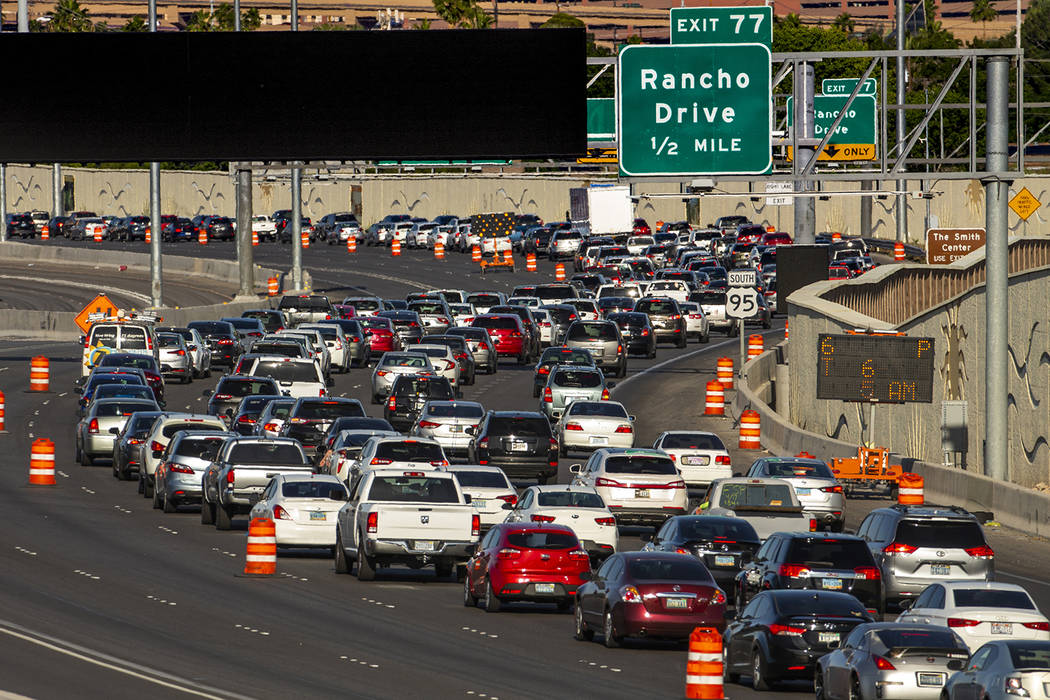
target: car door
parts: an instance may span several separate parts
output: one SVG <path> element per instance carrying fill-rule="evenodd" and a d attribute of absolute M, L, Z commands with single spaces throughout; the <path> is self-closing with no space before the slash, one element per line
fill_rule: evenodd
<path fill-rule="evenodd" d="M 270 517 L 271 501 L 276 491 L 278 479 L 276 478 L 271 480 L 260 495 L 259 499 L 251 508 L 249 515 L 250 519 L 259 518 L 265 518 Z"/>
<path fill-rule="evenodd" d="M 608 588 L 611 584 L 610 582 L 615 581 L 624 567 L 622 557 L 613 555 L 603 563 L 593 580 L 594 585 L 592 594 L 588 596 L 583 608 L 585 619 L 594 626 L 603 624 Z"/>
<path fill-rule="evenodd" d="M 847 637 L 840 648 L 832 652 L 827 658 L 825 665 L 825 689 L 828 700 L 841 699 L 849 700 L 851 675 L 867 654 L 867 645 L 869 638 L 863 630 L 855 628 Z"/>
<path fill-rule="evenodd" d="M 941 592 L 941 600 L 943 606 L 943 588 L 935 584 L 924 590 L 914 602 L 899 618 L 901 622 L 915 623 L 920 624 L 928 624 L 930 611 L 935 601 L 935 596 L 939 588 Z"/>
<path fill-rule="evenodd" d="M 985 646 L 978 650 L 967 663 L 964 670 L 959 673 L 959 677 L 954 681 L 952 689 L 951 700 L 979 700 L 989 696 L 984 693 L 985 689 L 982 683 L 983 671 L 990 668 L 997 655 L 997 649 L 993 646 Z M 993 697 L 998 697 L 1000 688 L 995 688 Z M 990 676 L 987 680 L 994 680 Z"/>
<path fill-rule="evenodd" d="M 726 661 L 732 669 L 749 668 L 754 627 L 758 615 L 768 604 L 767 597 L 757 598 L 748 603 L 731 627 L 732 631 L 729 642 L 726 646 Z"/>
<path fill-rule="evenodd" d="M 468 585 L 472 592 L 480 592 L 480 584 L 484 579 L 485 568 L 484 563 L 487 550 L 492 547 L 494 541 L 501 529 L 497 526 L 492 528 L 481 541 L 477 549 L 468 562 L 467 567 Z"/>
<path fill-rule="evenodd" d="M 750 563 L 742 569 L 738 577 L 744 602 L 749 600 L 761 590 L 761 584 L 766 565 L 777 548 L 779 537 L 771 536 L 759 549 Z"/>

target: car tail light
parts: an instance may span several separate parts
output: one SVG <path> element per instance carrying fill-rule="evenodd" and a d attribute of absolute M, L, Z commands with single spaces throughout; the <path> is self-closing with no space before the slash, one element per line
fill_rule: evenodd
<path fill-rule="evenodd" d="M 532 514 L 529 519 L 533 522 L 540 522 L 545 523 L 554 522 L 555 518 L 556 517 L 536 514 Z"/>
<path fill-rule="evenodd" d="M 949 628 L 972 627 L 979 625 L 981 621 L 962 618 L 957 618 L 949 617 L 947 620 L 947 624 Z"/>
<path fill-rule="evenodd" d="M 251 416 L 246 414 L 238 417 L 238 423 L 244 423 L 251 424 L 255 423 L 255 419 Z"/>
<path fill-rule="evenodd" d="M 279 425 L 275 422 L 269 422 L 264 425 L 264 431 L 275 432 L 279 430 Z"/>
<path fill-rule="evenodd" d="M 319 389 L 319 397 L 325 397 L 326 395 L 326 391 L 328 391 L 324 388 L 320 388 L 322 389 Z"/>
<path fill-rule="evenodd" d="M 969 556 L 984 559 L 989 559 L 994 558 L 994 550 L 987 546 L 982 545 L 977 547 L 968 548 L 964 550 Z"/>
<path fill-rule="evenodd" d="M 150 451 L 163 451 L 166 446 L 156 441 L 152 441 L 150 445 Z"/>
<path fill-rule="evenodd" d="M 569 552 L 568 555 L 571 560 L 580 561 L 585 561 L 589 562 L 590 558 L 589 554 L 585 551 L 581 549 L 577 549 Z"/>
<path fill-rule="evenodd" d="M 90 422 L 88 428 L 88 432 L 92 434 L 97 434 L 99 431 L 99 426 L 97 418 L 93 418 Z"/>
<path fill-rule="evenodd" d="M 883 548 L 883 552 L 889 554 L 909 554 L 913 553 L 918 549 L 915 546 L 904 543 L 898 543 L 894 542 Z"/>
<path fill-rule="evenodd" d="M 449 466 L 448 460 L 435 460 L 430 462 L 430 466 L 441 468 L 439 467 L 444 467 Z M 423 476 L 421 473 L 419 476 Z"/>
<path fill-rule="evenodd" d="M 643 598 L 635 586 L 626 586 L 621 589 L 621 598 L 624 603 L 643 603 Z"/>
<path fill-rule="evenodd" d="M 642 333 L 641 331 L 641 336 L 645 337 L 649 335 L 650 332 L 648 328 L 643 328 Z"/>
<path fill-rule="evenodd" d="M 194 474 L 193 469 L 189 467 L 175 463 L 166 463 L 165 468 L 170 472 L 185 474 Z"/>
<path fill-rule="evenodd" d="M 537 374 L 544 375 L 549 375 L 550 371 L 550 368 L 546 366 L 540 366 L 537 370 Z"/>
<path fill-rule="evenodd" d="M 686 489 L 686 483 L 682 480 L 677 480 L 667 484 L 666 488 L 673 489 Z"/>
<path fill-rule="evenodd" d="M 480 535 L 480 514 L 473 514 L 471 522 L 471 536 L 476 537 Z"/>
<path fill-rule="evenodd" d="M 1050 631 L 1050 622 L 1025 622 L 1027 623 L 1022 623 L 1024 627 L 1030 629 L 1040 631 Z"/>
<path fill-rule="evenodd" d="M 828 493 L 843 493 L 843 489 L 841 485 L 833 485 L 835 486 L 824 487 L 820 489 L 821 492 Z"/>
<path fill-rule="evenodd" d="M 720 589 L 716 589 L 715 593 L 712 596 L 710 603 L 715 604 L 724 604 L 726 601 L 726 596 L 724 592 Z"/>
<path fill-rule="evenodd" d="M 279 505 L 275 505 L 273 508 L 273 519 L 291 520 L 292 519 L 286 510 Z"/>
<path fill-rule="evenodd" d="M 367 533 L 373 534 L 377 533 L 378 525 L 378 512 L 373 511 L 373 512 L 368 513 L 367 517 L 366 526 Z"/>
<path fill-rule="evenodd" d="M 498 551 L 498 559 L 515 559 L 521 556 L 521 550 L 513 548 L 504 548 Z"/>
<path fill-rule="evenodd" d="M 614 517 L 601 517 L 599 518 L 595 518 L 595 522 L 599 525 L 606 526 L 616 526 L 616 521 Z"/>
<path fill-rule="evenodd" d="M 388 400 L 387 404 L 387 408 L 392 411 L 396 410 L 397 404 L 395 396 L 391 395 Z"/>
<path fill-rule="evenodd" d="M 185 350 L 179 349 L 174 353 L 178 356 L 185 356 L 186 354 Z"/>
<path fill-rule="evenodd" d="M 517 495 L 512 494 L 510 495 L 499 496 L 498 499 L 510 504 L 514 505 L 517 503 L 518 499 Z"/>
<path fill-rule="evenodd" d="M 1029 697 L 1030 695 L 1023 685 L 1021 678 L 1013 677 L 1008 677 L 1004 679 L 1004 688 L 1005 694 L 1020 697 Z"/>
<path fill-rule="evenodd" d="M 230 394 L 214 394 L 212 397 L 213 400 L 223 401 L 232 399 L 234 397 Z"/>
<path fill-rule="evenodd" d="M 805 628 L 774 623 L 769 626 L 769 629 L 772 634 L 779 636 L 793 636 L 800 637 L 806 632 Z"/>
<path fill-rule="evenodd" d="M 431 429 L 440 427 L 440 423 L 430 421 L 422 420 L 417 424 L 422 428 L 426 428 Z"/>
<path fill-rule="evenodd" d="M 557 449 L 558 447 L 558 442 L 555 438 L 550 438 L 549 440 L 549 444 L 551 449 Z"/>
<path fill-rule="evenodd" d="M 597 478 L 595 481 L 595 487 L 625 487 L 625 485 L 617 481 L 611 479 L 603 478 Z"/>
<path fill-rule="evenodd" d="M 387 376 L 386 375 L 390 372 L 383 370 L 377 370 L 376 372 L 376 376 L 381 377 Z"/>
<path fill-rule="evenodd" d="M 816 532 L 817 530 L 817 522 L 815 518 L 811 518 L 809 522 L 809 531 L 812 532 Z"/>
<path fill-rule="evenodd" d="M 809 568 L 803 565 L 795 564 L 780 564 L 778 571 L 778 575 L 789 578 L 803 578 L 809 576 L 810 572 Z"/>
<path fill-rule="evenodd" d="M 565 425 L 565 430 L 580 431 L 584 430 L 579 423 L 571 422 Z"/>
<path fill-rule="evenodd" d="M 623 346 L 618 344 L 617 353 L 622 353 L 623 351 Z"/>
<path fill-rule="evenodd" d="M 130 438 L 126 441 L 130 445 L 139 445 L 143 443 L 145 441 L 137 438 Z"/>
<path fill-rule="evenodd" d="M 224 339 L 218 339 L 217 344 L 222 345 L 232 345 L 233 341 L 230 339 L 222 338 Z"/>
<path fill-rule="evenodd" d="M 630 424 L 625 424 L 617 427 L 615 431 L 616 433 L 625 434 L 633 433 L 633 428 Z"/>
<path fill-rule="evenodd" d="M 718 464 L 731 465 L 731 460 L 729 455 L 716 455 L 715 459 L 715 463 Z"/>
<path fill-rule="evenodd" d="M 373 458 L 370 462 L 371 465 L 387 465 L 392 463 L 392 460 L 388 459 L 377 458 Z"/>
<path fill-rule="evenodd" d="M 611 396 L 608 390 L 609 389 L 603 389 L 601 396 L 601 400 L 610 400 Z"/>
<path fill-rule="evenodd" d="M 235 482 L 235 469 L 230 469 L 226 475 L 226 480 L 227 484 L 231 487 Z"/>
<path fill-rule="evenodd" d="M 552 390 L 549 388 L 545 388 L 544 391 L 543 401 L 546 403 L 553 403 L 553 399 Z"/>
<path fill-rule="evenodd" d="M 867 580 L 881 580 L 881 571 L 876 567 L 856 567 L 854 570 L 857 578 Z"/>
<path fill-rule="evenodd" d="M 488 445 L 488 437 L 485 437 L 478 441 L 478 446 L 484 449 L 487 449 Z"/>

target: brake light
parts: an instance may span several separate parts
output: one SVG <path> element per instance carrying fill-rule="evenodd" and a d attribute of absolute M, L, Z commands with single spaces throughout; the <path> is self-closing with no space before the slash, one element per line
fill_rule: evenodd
<path fill-rule="evenodd" d="M 627 424 L 617 426 L 615 432 L 621 434 L 626 434 L 633 433 L 633 429 L 631 425 Z"/>
<path fill-rule="evenodd" d="M 597 478 L 595 481 L 595 487 L 618 487 L 622 488 L 626 486 L 617 481 L 611 479 L 603 478 Z"/>
<path fill-rule="evenodd" d="M 566 430 L 580 431 L 584 430 L 580 424 L 574 422 L 570 422 L 565 425 Z"/>
<path fill-rule="evenodd" d="M 568 555 L 571 560 L 581 561 L 585 561 L 589 562 L 590 558 L 587 552 L 583 550 L 579 549 L 577 550 L 569 551 Z"/>
<path fill-rule="evenodd" d="M 791 636 L 800 637 L 806 632 L 805 628 L 779 624 L 774 623 L 769 626 L 769 629 L 772 634 L 779 636 Z"/>
<path fill-rule="evenodd" d="M 418 425 L 422 428 L 435 428 L 440 427 L 441 424 L 431 421 L 421 420 Z"/>
<path fill-rule="evenodd" d="M 947 624 L 949 628 L 972 627 L 979 625 L 981 621 L 962 618 L 957 618 L 949 617 L 947 620 Z"/>
<path fill-rule="evenodd" d="M 480 514 L 473 514 L 471 524 L 471 536 L 476 537 L 480 535 Z"/>
<path fill-rule="evenodd" d="M 498 555 L 499 559 L 515 559 L 521 556 L 521 550 L 513 548 L 504 548 L 498 551 Z"/>
<path fill-rule="evenodd" d="M 230 339 L 222 338 L 224 339 L 218 339 L 217 344 L 222 345 L 232 345 L 233 341 Z"/>
<path fill-rule="evenodd" d="M 326 395 L 326 390 L 325 388 L 321 388 L 320 390 L 319 388 L 319 397 L 325 397 Z"/>
<path fill-rule="evenodd" d="M 377 370 L 376 372 L 376 376 L 381 377 L 385 376 L 390 372 L 383 370 Z"/>
<path fill-rule="evenodd" d="M 166 446 L 156 441 L 152 441 L 150 445 L 150 451 L 163 451 Z"/>
<path fill-rule="evenodd" d="M 726 601 L 726 596 L 724 592 L 720 589 L 716 589 L 716 590 L 712 597 L 710 602 L 714 604 L 724 604 Z"/>
<path fill-rule="evenodd" d="M 549 441 L 550 446 L 553 450 L 558 448 L 558 442 L 555 438 L 550 438 Z"/>
<path fill-rule="evenodd" d="M 643 603 L 643 598 L 635 586 L 626 586 L 621 589 L 621 598 L 624 603 Z"/>
<path fill-rule="evenodd" d="M 366 529 L 368 533 L 377 533 L 378 525 L 378 512 L 374 511 L 367 514 Z"/>
<path fill-rule="evenodd" d="M 186 352 L 184 350 L 180 349 L 178 349 L 175 353 L 176 355 L 181 356 L 185 356 Z"/>
<path fill-rule="evenodd" d="M 1050 622 L 1025 622 L 1027 623 L 1022 623 L 1025 628 L 1041 631 L 1050 631 Z"/>
<path fill-rule="evenodd" d="M 488 445 L 488 437 L 485 437 L 478 441 L 478 446 L 484 449 L 487 449 Z"/>
<path fill-rule="evenodd" d="M 97 418 L 93 418 L 90 422 L 88 428 L 88 432 L 92 434 L 97 434 L 99 431 L 99 426 Z"/>
<path fill-rule="evenodd" d="M 529 519 L 533 522 L 539 522 L 546 523 L 553 522 L 556 518 L 552 516 L 541 515 L 537 514 L 532 514 Z"/>
<path fill-rule="evenodd" d="M 129 438 L 126 442 L 130 445 L 138 445 L 143 443 L 144 441 L 140 439 L 136 438 Z"/>
<path fill-rule="evenodd" d="M 880 656 L 875 656 L 875 660 L 876 666 L 878 670 L 891 671 L 897 670 L 891 662 L 884 658 Z"/>
<path fill-rule="evenodd" d="M 279 430 L 279 425 L 275 422 L 269 422 L 264 425 L 264 431 L 275 432 Z"/>
<path fill-rule="evenodd" d="M 969 556 L 984 559 L 990 559 L 994 557 L 994 552 L 990 547 L 982 545 L 977 547 L 969 548 L 964 550 Z"/>
<path fill-rule="evenodd" d="M 650 332 L 648 328 L 643 328 L 642 333 L 641 331 L 641 336 L 645 337 L 649 335 Z"/>
<path fill-rule="evenodd" d="M 513 494 L 509 495 L 499 496 L 498 499 L 510 504 L 515 505 L 518 500 L 517 496 Z"/>
<path fill-rule="evenodd" d="M 609 389 L 603 389 L 601 396 L 601 400 L 610 400 L 611 396 L 608 390 Z"/>
<path fill-rule="evenodd" d="M 550 368 L 546 366 L 541 366 L 537 369 L 537 373 L 543 375 L 549 375 L 550 371 Z"/>
<path fill-rule="evenodd" d="M 373 458 L 370 462 L 371 465 L 387 465 L 392 463 L 392 460 L 389 459 Z"/>
<path fill-rule="evenodd" d="M 448 460 L 435 460 L 430 462 L 431 466 L 436 467 L 444 467 L 449 465 Z M 419 476 L 423 476 L 421 473 Z"/>
<path fill-rule="evenodd" d="M 214 394 L 212 397 L 213 400 L 223 401 L 232 399 L 234 397 L 230 394 Z"/>
<path fill-rule="evenodd" d="M 883 552 L 889 554 L 909 554 L 914 553 L 917 549 L 917 547 L 904 543 L 898 543 L 894 542 L 884 547 Z"/>
<path fill-rule="evenodd" d="M 543 400 L 546 403 L 553 403 L 553 398 L 552 391 L 549 387 L 544 389 L 544 393 Z"/>
<path fill-rule="evenodd" d="M 606 526 L 616 526 L 616 521 L 614 517 L 601 517 L 599 518 L 595 518 L 595 522 L 599 525 Z"/>
<path fill-rule="evenodd" d="M 816 532 L 817 530 L 817 522 L 815 518 L 811 518 L 809 522 L 809 531 L 812 532 Z"/>
<path fill-rule="evenodd" d="M 279 505 L 275 505 L 273 508 L 273 519 L 291 520 L 292 519 L 286 510 Z"/>
<path fill-rule="evenodd" d="M 232 487 L 235 481 L 235 469 L 230 469 L 226 475 L 226 481 L 228 485 Z"/>
<path fill-rule="evenodd" d="M 819 490 L 825 493 L 843 493 L 843 489 L 841 485 L 833 485 L 835 486 L 824 487 Z"/>
<path fill-rule="evenodd" d="M 391 395 L 388 400 L 387 404 L 387 408 L 392 411 L 396 410 L 397 406 L 396 397 Z"/>
<path fill-rule="evenodd" d="M 856 567 L 854 570 L 857 578 L 867 580 L 881 580 L 881 571 L 876 567 Z"/>
<path fill-rule="evenodd" d="M 686 489 L 686 483 L 682 480 L 676 480 L 678 481 L 671 482 L 667 484 L 667 488 L 672 489 Z"/>
<path fill-rule="evenodd" d="M 715 463 L 718 464 L 731 465 L 731 460 L 729 455 L 716 455 L 715 459 Z"/>
<path fill-rule="evenodd" d="M 238 423 L 246 423 L 251 424 L 255 423 L 255 419 L 249 415 L 245 414 L 238 417 Z"/>
<path fill-rule="evenodd" d="M 778 575 L 789 578 L 803 578 L 809 576 L 810 572 L 809 568 L 803 565 L 795 564 L 780 564 L 778 571 Z"/>

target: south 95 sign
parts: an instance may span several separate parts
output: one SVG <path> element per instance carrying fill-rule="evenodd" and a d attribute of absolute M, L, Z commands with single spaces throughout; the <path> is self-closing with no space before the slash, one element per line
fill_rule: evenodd
<path fill-rule="evenodd" d="M 858 334 L 854 335 L 819 334 L 817 348 L 817 398 L 857 402 L 899 403 L 910 402 L 930 403 L 933 399 L 933 375 L 935 346 L 933 338 Z"/>

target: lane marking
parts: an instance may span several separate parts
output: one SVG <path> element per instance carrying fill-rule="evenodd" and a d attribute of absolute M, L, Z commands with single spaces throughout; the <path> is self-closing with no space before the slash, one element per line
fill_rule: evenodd
<path fill-rule="evenodd" d="M 85 493 L 94 494 L 97 493 L 93 490 L 86 488 L 88 487 L 80 486 L 81 490 L 87 492 Z"/>
<path fill-rule="evenodd" d="M 997 571 L 996 574 L 1013 578 L 1040 585 L 1046 587 L 1050 587 L 1050 583 L 1044 580 L 1040 580 L 1017 574 L 1009 573 L 1001 571 Z"/>
<path fill-rule="evenodd" d="M 74 569 L 74 573 L 89 578 L 93 580 L 100 580 L 100 577 L 79 569 L 75 570 Z"/>
<path fill-rule="evenodd" d="M 162 599 L 152 595 L 147 595 L 146 598 L 152 600 L 161 604 L 165 604 L 171 606 L 175 606 L 178 604 L 173 601 L 169 601 L 165 599 Z"/>
<path fill-rule="evenodd" d="M 15 546 L 16 550 L 21 552 L 30 556 L 37 556 L 37 552 L 32 551 L 27 549 L 20 546 Z"/>
<path fill-rule="evenodd" d="M 101 291 L 111 294 L 121 294 L 134 299 L 142 303 L 147 306 L 152 303 L 152 298 L 148 295 L 132 291 L 117 287 L 112 287 L 100 286 L 96 283 L 87 283 L 56 279 L 50 279 L 48 283 L 69 287 L 88 289 L 97 292 Z M 34 282 L 38 282 L 41 280 L 32 277 L 6 274 L 0 274 L 0 279 L 8 279 Z"/>
<path fill-rule="evenodd" d="M 378 669 L 380 664 L 375 664 L 365 660 L 360 660 L 355 657 L 349 657 L 345 655 L 342 655 L 338 658 L 354 663 L 373 669 Z"/>
<path fill-rule="evenodd" d="M 365 597 L 361 597 L 361 600 L 370 603 L 374 604 L 378 606 L 383 606 L 389 609 L 393 609 L 396 608 L 396 605 L 385 603 L 382 601 L 372 599 L 368 599 Z"/>
<path fill-rule="evenodd" d="M 269 636 L 270 632 L 266 631 L 258 630 L 260 629 L 250 627 L 249 625 L 236 624 L 233 626 L 247 632 L 258 634 L 262 636 Z"/>

